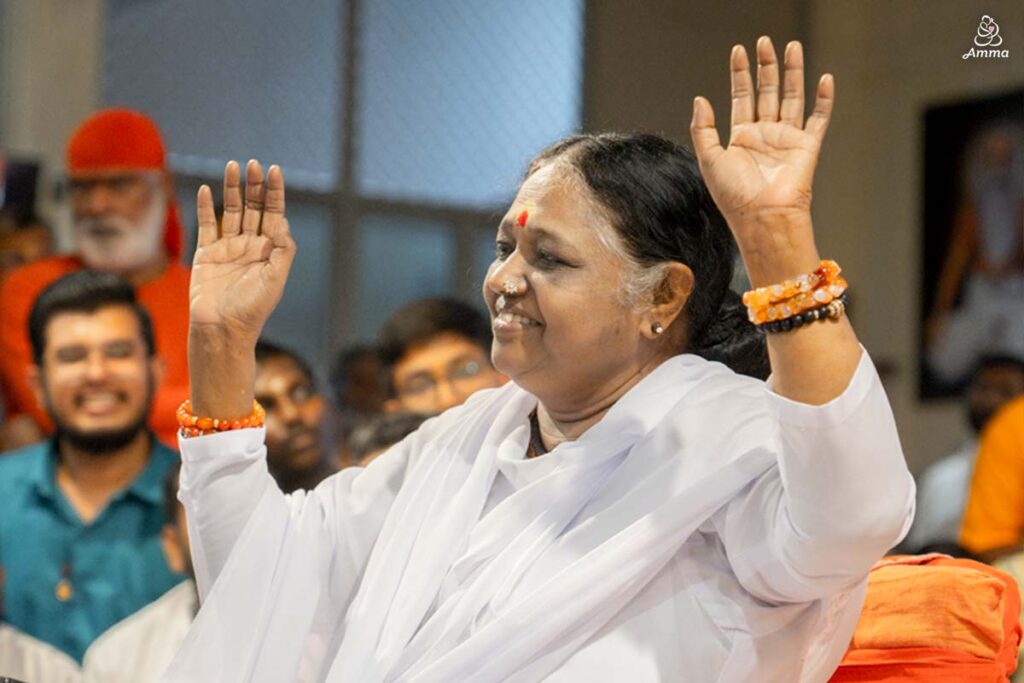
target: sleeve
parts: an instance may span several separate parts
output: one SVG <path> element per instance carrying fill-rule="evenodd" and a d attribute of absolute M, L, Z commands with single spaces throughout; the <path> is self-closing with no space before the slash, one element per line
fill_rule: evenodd
<path fill-rule="evenodd" d="M 778 452 L 778 465 L 760 477 L 719 513 L 715 522 L 734 570 L 748 592 L 770 603 L 805 602 L 851 588 L 864 578 L 875 562 L 905 536 L 913 517 L 915 485 L 904 459 L 893 416 L 879 378 L 866 352 L 862 352 L 861 360 L 846 390 L 831 402 L 818 406 L 798 403 L 776 394 L 766 387 L 770 421 L 776 430 L 774 442 Z"/>
<path fill-rule="evenodd" d="M 258 518 L 260 544 L 269 548 L 285 546 L 287 534 L 297 529 L 311 530 L 315 537 L 308 540 L 330 548 L 329 559 L 348 567 L 354 572 L 361 571 L 403 479 L 411 438 L 396 445 L 366 468 L 348 468 L 328 478 L 313 491 L 300 491 L 290 495 L 283 494 L 267 471 L 263 429 L 247 429 L 180 441 L 183 466 L 180 481 L 179 497 L 186 510 L 192 557 L 200 598 L 205 598 L 228 562 L 237 541 Z"/>
<path fill-rule="evenodd" d="M 961 544 L 973 553 L 984 553 L 1004 547 L 1018 545 L 1024 538 L 1024 397 L 999 412 L 982 433 L 976 464 L 970 487 L 960 535 Z"/>

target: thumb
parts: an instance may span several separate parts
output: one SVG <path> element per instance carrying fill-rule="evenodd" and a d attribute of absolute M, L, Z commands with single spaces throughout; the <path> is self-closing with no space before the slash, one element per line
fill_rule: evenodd
<path fill-rule="evenodd" d="M 715 124 L 713 108 L 710 103 L 703 97 L 699 96 L 694 99 L 693 114 L 690 127 L 691 138 L 694 146 L 694 150 L 702 164 L 711 163 L 723 150 Z"/>

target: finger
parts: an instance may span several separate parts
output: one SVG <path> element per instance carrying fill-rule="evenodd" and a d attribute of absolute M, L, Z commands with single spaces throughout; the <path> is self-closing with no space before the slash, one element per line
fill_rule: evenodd
<path fill-rule="evenodd" d="M 221 232 L 224 236 L 237 235 L 240 231 L 242 215 L 242 201 L 240 171 L 238 163 L 232 160 L 225 167 L 223 192 L 224 210 L 222 219 Z"/>
<path fill-rule="evenodd" d="M 199 189 L 197 197 L 197 208 L 198 230 L 197 242 L 199 247 L 204 247 L 218 240 L 218 231 L 212 192 L 208 186 L 204 184 Z"/>
<path fill-rule="evenodd" d="M 261 229 L 261 233 L 272 239 L 280 223 L 284 221 L 285 201 L 285 192 L 283 174 L 279 166 L 273 164 L 268 170 L 266 182 L 266 191 Z"/>
<path fill-rule="evenodd" d="M 264 176 L 261 165 L 255 160 L 250 160 L 246 167 L 245 201 L 244 212 L 242 218 L 242 234 L 258 234 L 264 201 Z"/>
<path fill-rule="evenodd" d="M 733 127 L 754 121 L 754 113 L 753 86 L 749 68 L 749 62 L 745 48 L 741 44 L 733 47 L 730 60 L 731 72 L 732 108 L 731 124 Z"/>
<path fill-rule="evenodd" d="M 697 96 L 694 101 L 694 111 L 691 123 L 690 130 L 695 152 L 701 165 L 712 163 L 723 150 L 715 124 L 713 108 L 705 98 Z"/>
<path fill-rule="evenodd" d="M 757 78 L 757 116 L 759 121 L 777 121 L 779 110 L 779 75 L 778 64 L 773 44 L 768 36 L 762 36 L 757 43 L 757 59 L 758 63 Z"/>
<path fill-rule="evenodd" d="M 834 104 L 835 94 L 834 77 L 830 74 L 825 74 L 820 78 L 817 89 L 814 109 L 806 124 L 805 130 L 815 135 L 820 142 L 823 138 L 829 124 Z"/>
<path fill-rule="evenodd" d="M 799 41 L 792 41 L 786 45 L 784 57 L 784 69 L 783 92 L 780 121 L 803 128 L 804 102 L 804 70 L 802 46 Z"/>

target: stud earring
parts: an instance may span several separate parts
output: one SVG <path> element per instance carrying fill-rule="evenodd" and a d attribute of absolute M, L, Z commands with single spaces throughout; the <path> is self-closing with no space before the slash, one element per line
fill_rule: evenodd
<path fill-rule="evenodd" d="M 656 335 L 661 335 L 664 331 L 663 327 L 660 323 L 656 322 L 652 326 L 652 332 Z"/>

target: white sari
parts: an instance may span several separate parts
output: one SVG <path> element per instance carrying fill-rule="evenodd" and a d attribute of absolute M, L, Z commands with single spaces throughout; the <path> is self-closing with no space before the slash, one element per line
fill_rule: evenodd
<path fill-rule="evenodd" d="M 583 436 L 538 459 L 524 460 L 536 398 L 513 384 L 483 393 L 428 423 L 365 469 L 350 468 L 326 480 L 313 492 L 282 495 L 267 473 L 261 429 L 184 440 L 180 499 L 186 504 L 202 610 L 163 681 L 315 681 L 344 682 L 677 680 L 710 681 L 825 681 L 840 660 L 858 617 L 868 568 L 905 533 L 913 512 L 914 484 L 904 464 L 890 409 L 866 353 L 845 393 L 824 407 L 798 404 L 775 395 L 763 384 L 691 355 L 674 357 L 641 381 Z"/>

